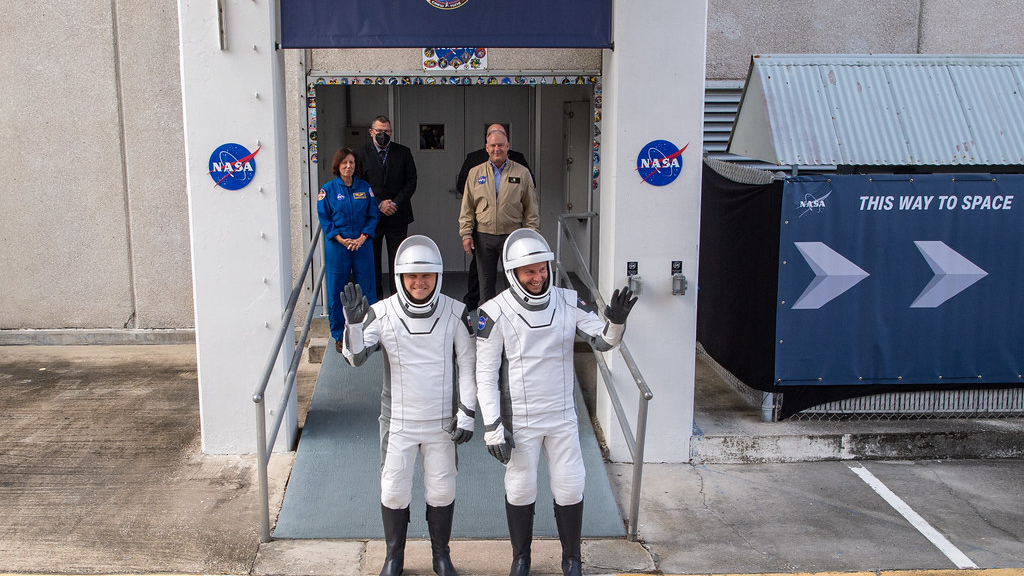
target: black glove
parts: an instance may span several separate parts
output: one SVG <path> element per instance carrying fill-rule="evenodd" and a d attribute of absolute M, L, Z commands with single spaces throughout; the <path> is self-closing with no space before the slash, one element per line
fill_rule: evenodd
<path fill-rule="evenodd" d="M 474 432 L 472 431 L 456 427 L 451 433 L 451 437 L 453 442 L 457 445 L 470 441 L 473 436 Z"/>
<path fill-rule="evenodd" d="M 359 285 L 349 282 L 340 296 L 346 322 L 350 324 L 356 324 L 361 323 L 366 316 L 369 309 L 369 304 Z"/>
<path fill-rule="evenodd" d="M 489 453 L 503 464 L 507 464 L 510 459 L 512 449 L 516 447 L 511 433 L 500 424 L 497 429 L 493 431 L 485 433 L 485 442 L 487 442 L 487 448 Z"/>
<path fill-rule="evenodd" d="M 621 325 L 625 323 L 628 316 L 637 299 L 633 294 L 629 287 L 625 286 L 621 290 L 615 289 L 609 303 L 606 307 L 604 312 L 607 319 L 610 323 Z"/>
<path fill-rule="evenodd" d="M 458 416 L 453 418 L 445 428 L 445 429 L 450 435 L 453 442 L 457 445 L 470 441 L 474 433 L 471 429 L 462 428 L 458 426 Z"/>

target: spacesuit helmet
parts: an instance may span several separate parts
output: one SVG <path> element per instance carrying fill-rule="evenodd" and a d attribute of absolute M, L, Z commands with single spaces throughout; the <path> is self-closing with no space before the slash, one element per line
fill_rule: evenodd
<path fill-rule="evenodd" d="M 436 244 L 428 237 L 421 235 L 413 235 L 405 239 L 398 248 L 395 259 L 394 273 L 399 302 L 404 312 L 411 317 L 421 317 L 428 316 L 433 313 L 438 301 L 441 292 L 443 265 L 440 252 Z M 436 282 L 433 290 L 424 302 L 415 302 L 408 292 L 401 276 L 408 273 L 437 273 Z"/>
<path fill-rule="evenodd" d="M 534 230 L 527 228 L 520 228 L 511 233 L 504 243 L 502 254 L 503 267 L 513 296 L 524 306 L 528 309 L 541 309 L 546 307 L 550 298 L 551 279 L 553 255 L 548 244 L 541 234 Z M 515 272 L 516 268 L 547 261 L 549 277 L 540 294 L 534 294 L 527 290 L 519 280 Z"/>

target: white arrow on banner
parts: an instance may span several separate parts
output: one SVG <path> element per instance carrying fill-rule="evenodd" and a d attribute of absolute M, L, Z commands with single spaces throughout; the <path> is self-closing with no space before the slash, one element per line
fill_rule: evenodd
<path fill-rule="evenodd" d="M 851 288 L 869 275 L 855 264 L 821 242 L 793 242 L 815 273 L 815 278 L 793 305 L 793 309 L 817 309 Z"/>
<path fill-rule="evenodd" d="M 935 274 L 931 280 L 910 306 L 913 308 L 933 308 L 937 307 L 989 274 L 941 241 L 915 241 L 915 244 Z"/>

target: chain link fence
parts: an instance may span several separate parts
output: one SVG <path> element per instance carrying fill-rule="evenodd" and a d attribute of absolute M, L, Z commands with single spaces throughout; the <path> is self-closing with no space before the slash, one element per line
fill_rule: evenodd
<path fill-rule="evenodd" d="M 808 408 L 790 417 L 790 421 L 885 420 L 905 420 L 929 418 L 1024 418 L 1024 388 L 948 390 L 901 392 L 892 392 L 829 402 Z M 785 399 L 785 393 L 768 393 L 749 387 L 716 362 L 698 342 L 697 354 L 709 367 L 754 408 L 770 410 L 774 422 Z"/>

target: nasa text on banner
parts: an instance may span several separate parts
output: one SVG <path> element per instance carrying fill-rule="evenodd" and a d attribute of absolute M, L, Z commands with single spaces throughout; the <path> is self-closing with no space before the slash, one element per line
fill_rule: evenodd
<path fill-rule="evenodd" d="M 513 3 L 484 0 L 378 0 L 371 2 L 352 0 L 280 0 L 281 44 L 283 48 L 329 48 L 471 46 L 522 48 L 607 48 L 611 46 L 611 0 L 517 0 Z"/>
<path fill-rule="evenodd" d="M 1021 383 L 1024 364 L 1024 306 L 1020 306 L 1024 275 L 1024 175 L 939 175 L 863 175 L 805 176 L 788 179 L 784 188 L 781 221 L 776 337 L 775 381 L 777 385 L 852 384 Z"/>

